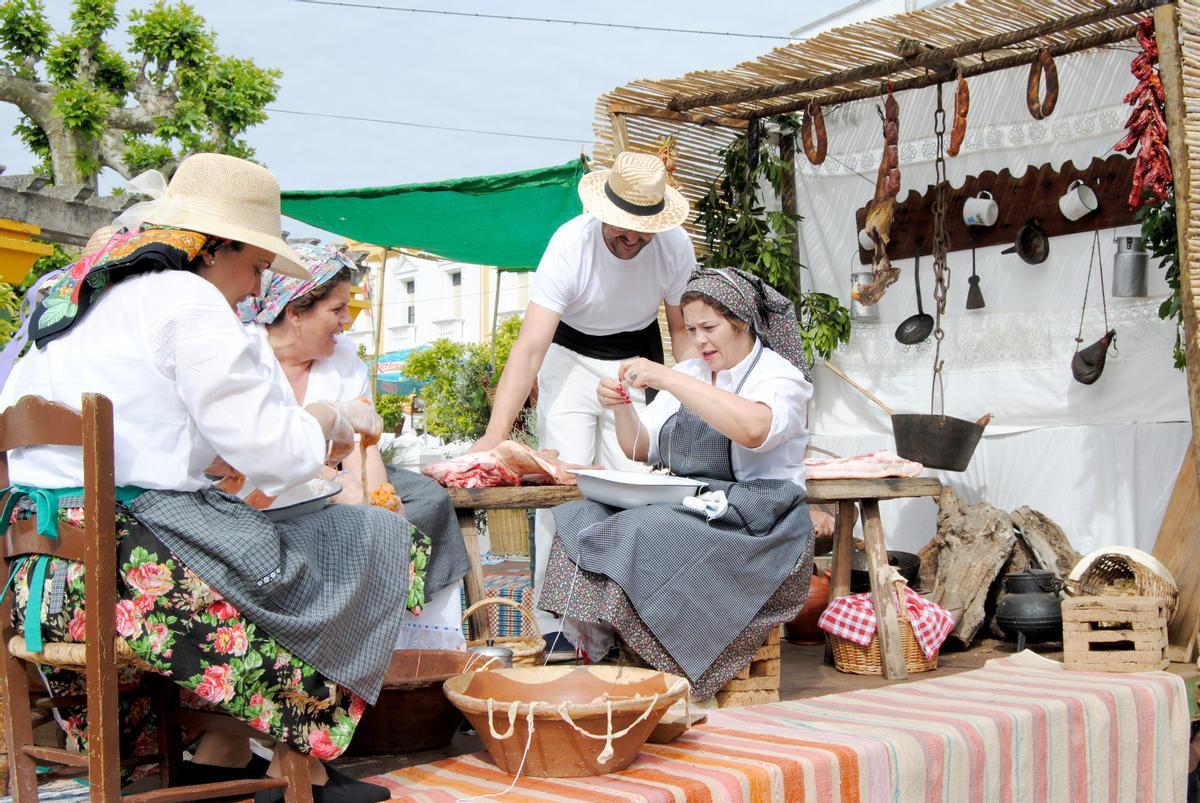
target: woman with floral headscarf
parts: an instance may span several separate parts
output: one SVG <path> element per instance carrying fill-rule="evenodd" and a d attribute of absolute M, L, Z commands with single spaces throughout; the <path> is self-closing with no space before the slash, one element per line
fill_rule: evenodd
<path fill-rule="evenodd" d="M 30 313 L 28 335 L 33 345 L 15 366 L 0 393 L 0 409 L 33 395 L 78 410 L 84 393 L 101 393 L 112 402 L 118 553 L 116 628 L 143 670 L 167 676 L 185 690 L 185 702 L 211 705 L 307 755 L 321 801 L 385 800 L 387 789 L 350 780 L 320 765 L 345 751 L 365 707 L 377 700 L 392 654 L 407 591 L 408 529 L 385 511 L 335 506 L 278 522 L 212 486 L 204 469 L 220 453 L 267 493 L 280 494 L 303 483 L 352 445 L 355 434 L 378 436 L 383 424 L 369 404 L 325 397 L 301 407 L 285 396 L 259 363 L 253 342 L 232 313 L 240 298 L 257 293 L 267 267 L 305 281 L 310 275 L 281 236 L 278 181 L 266 168 L 231 156 L 203 153 L 185 158 L 168 183 L 154 170 L 130 183 L 155 199 L 131 208 L 105 243 L 64 271 Z M 40 445 L 12 450 L 7 456 L 10 480 L 1 528 L 18 521 L 63 538 L 78 537 L 85 468 L 80 448 Z M 31 555 L 10 576 L 14 627 L 35 654 L 45 641 L 80 642 L 89 623 L 81 564 L 52 555 Z M 205 781 L 262 775 L 267 762 L 251 759 L 249 743 L 208 732 L 182 776 Z M 151 730 L 136 727 L 151 707 L 144 698 L 122 710 L 122 752 L 140 755 L 155 744 Z M 88 737 L 83 716 L 63 713 L 68 745 L 80 748 Z M 68 681 L 48 671 L 58 697 Z M 283 799 L 278 790 L 264 790 L 255 800 Z"/>
<path fill-rule="evenodd" d="M 771 628 L 794 617 L 804 602 L 811 573 L 813 542 L 805 489 L 806 406 L 812 390 L 793 304 L 757 278 L 738 270 L 702 270 L 694 273 L 680 302 L 686 330 L 700 357 L 668 367 L 638 357 L 621 363 L 617 377 L 602 379 L 596 391 L 602 404 L 615 412 L 618 442 L 629 458 L 665 466 L 675 474 L 703 480 L 708 490 L 693 506 L 658 504 L 624 510 L 592 501 L 571 502 L 554 508 L 557 535 L 540 605 L 566 617 L 568 630 L 591 655 L 607 653 L 614 633 L 644 660 L 661 670 L 688 675 L 697 698 L 707 699 L 745 666 Z M 638 417 L 629 403 L 629 387 L 661 391 Z"/>
<path fill-rule="evenodd" d="M 343 334 L 350 322 L 349 303 L 354 264 L 339 250 L 329 245 L 295 245 L 295 250 L 312 277 L 304 280 L 269 271 L 264 274 L 260 294 L 239 304 L 239 314 L 258 343 L 265 368 L 274 372 L 278 384 L 300 404 L 317 398 L 352 399 L 371 398 L 370 376 L 350 338 Z M 469 567 L 457 518 L 446 491 L 434 481 L 418 473 L 385 466 L 377 446 L 371 445 L 361 452 L 357 448 L 344 458 L 339 479 L 344 489 L 333 501 L 345 504 L 385 503 L 388 496 L 398 502 L 397 511 L 415 528 L 408 605 L 397 648 L 414 647 L 453 649 L 462 648 L 460 584 Z M 364 452 L 368 489 L 362 486 Z M 381 493 L 381 487 L 394 493 Z"/>

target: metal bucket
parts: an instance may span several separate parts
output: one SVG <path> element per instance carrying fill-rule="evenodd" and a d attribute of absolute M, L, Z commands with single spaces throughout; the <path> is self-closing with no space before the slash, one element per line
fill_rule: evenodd
<path fill-rule="evenodd" d="M 1117 249 L 1114 259 L 1114 278 L 1112 292 L 1113 297 L 1147 297 L 1147 283 L 1148 253 L 1144 250 L 1142 237 L 1122 236 L 1116 238 Z"/>
<path fill-rule="evenodd" d="M 895 414 L 891 416 L 897 455 L 921 463 L 926 467 L 956 471 L 964 471 L 969 464 L 984 429 L 980 424 L 953 417 L 927 414 Z"/>

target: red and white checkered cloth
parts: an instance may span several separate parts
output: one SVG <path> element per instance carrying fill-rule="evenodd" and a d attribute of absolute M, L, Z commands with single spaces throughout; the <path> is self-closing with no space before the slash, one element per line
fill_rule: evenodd
<path fill-rule="evenodd" d="M 870 592 L 836 598 L 832 600 L 819 620 L 819 628 L 863 646 L 869 645 L 876 631 L 876 619 Z M 908 619 L 913 627 L 915 638 L 928 659 L 936 654 L 955 624 L 953 616 L 944 608 L 905 588 L 905 602 Z"/>

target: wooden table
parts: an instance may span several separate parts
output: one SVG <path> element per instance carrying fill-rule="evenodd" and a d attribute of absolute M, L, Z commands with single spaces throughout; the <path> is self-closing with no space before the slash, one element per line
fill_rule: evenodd
<path fill-rule="evenodd" d="M 446 488 L 447 492 L 456 511 L 467 552 L 470 570 L 465 580 L 468 605 L 485 598 L 478 530 L 475 526 L 475 515 L 478 510 L 550 508 L 562 503 L 582 498 L 576 486 L 528 486 L 524 487 L 502 487 L 475 489 Z M 477 638 L 488 638 L 491 634 L 485 609 L 472 614 L 473 631 Z"/>
<path fill-rule="evenodd" d="M 887 679 L 905 679 L 907 674 L 900 637 L 896 606 L 892 590 L 887 584 L 888 563 L 879 507 L 880 500 L 938 496 L 942 487 L 938 479 L 921 477 L 865 480 L 808 480 L 809 504 L 836 502 L 839 506 L 838 529 L 834 535 L 830 600 L 850 593 L 850 577 L 856 502 L 862 514 L 864 541 L 879 641 L 883 677 Z"/>
<path fill-rule="evenodd" d="M 878 504 L 880 500 L 938 496 L 942 486 L 938 480 L 931 478 L 909 479 L 845 480 L 810 480 L 807 484 L 809 503 L 838 503 L 840 527 L 834 536 L 831 598 L 848 594 L 853 546 L 854 506 L 858 504 L 862 513 L 864 538 L 873 599 L 876 612 L 884 678 L 902 679 L 907 677 L 900 639 L 896 608 L 893 597 L 886 585 L 888 564 Z M 458 515 L 471 569 L 465 581 L 469 605 L 485 597 L 478 533 L 475 527 L 476 510 L 547 508 L 582 497 L 576 486 L 537 486 L 476 489 L 446 489 Z M 484 610 L 472 615 L 474 632 L 485 637 L 491 633 Z"/>

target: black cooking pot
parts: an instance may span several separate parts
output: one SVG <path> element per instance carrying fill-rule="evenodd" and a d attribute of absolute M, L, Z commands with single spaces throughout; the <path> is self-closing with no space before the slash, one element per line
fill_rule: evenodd
<path fill-rule="evenodd" d="M 1018 651 L 1023 650 L 1026 643 L 1038 643 L 1062 640 L 1062 621 L 1060 591 L 1063 584 L 1054 572 L 1044 570 L 1031 569 L 1008 574 L 1005 578 L 1005 595 L 996 610 L 995 621 L 1009 639 L 1016 639 Z"/>
<path fill-rule="evenodd" d="M 899 551 L 888 550 L 888 563 L 895 568 L 906 580 L 910 588 L 916 587 L 920 566 L 920 558 L 916 554 Z M 866 553 L 861 551 L 856 551 L 852 554 L 850 586 L 851 593 L 862 593 L 870 591 L 870 581 Z"/>
<path fill-rule="evenodd" d="M 891 416 L 897 455 L 918 462 L 927 467 L 955 471 L 965 471 L 984 430 L 984 425 L 953 417 L 923 414 L 895 414 Z"/>

